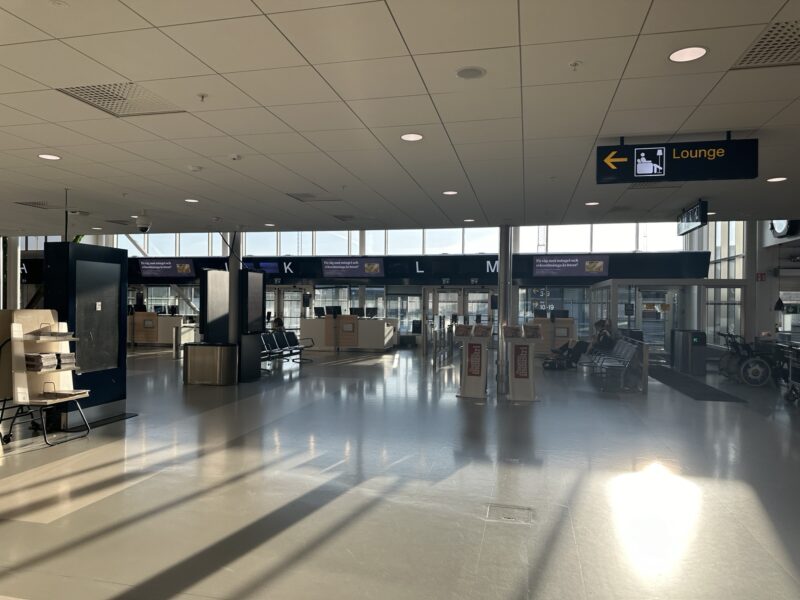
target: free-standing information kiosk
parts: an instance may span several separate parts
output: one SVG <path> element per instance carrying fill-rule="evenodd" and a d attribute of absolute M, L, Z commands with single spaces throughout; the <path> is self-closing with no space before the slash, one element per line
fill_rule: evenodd
<path fill-rule="evenodd" d="M 526 327 L 525 333 L 531 333 L 530 337 L 523 335 L 523 328 L 519 326 L 504 326 L 504 333 L 508 350 L 508 374 L 509 388 L 508 399 L 514 401 L 526 401 L 531 402 L 535 400 L 534 364 L 535 344 L 536 339 L 540 337 L 538 327 Z"/>
<path fill-rule="evenodd" d="M 463 342 L 461 366 L 461 381 L 458 397 L 486 399 L 488 356 L 488 343 L 491 338 L 491 325 L 457 325 L 454 337 Z"/>

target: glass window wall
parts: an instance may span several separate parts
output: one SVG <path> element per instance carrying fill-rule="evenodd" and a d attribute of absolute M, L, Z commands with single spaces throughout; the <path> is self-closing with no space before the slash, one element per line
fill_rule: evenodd
<path fill-rule="evenodd" d="M 450 229 L 428 229 L 424 230 L 425 236 L 425 254 L 461 254 L 463 249 L 463 230 L 460 228 L 452 228 Z"/>
<path fill-rule="evenodd" d="M 464 228 L 464 254 L 493 254 L 499 252 L 499 228 L 495 227 L 489 227 L 485 228 Z"/>
<path fill-rule="evenodd" d="M 552 253 L 560 253 L 591 252 L 591 225 L 561 225 L 548 227 L 547 242 L 547 252 Z"/>
<path fill-rule="evenodd" d="M 148 234 L 148 243 L 147 250 L 148 256 L 155 257 L 176 257 L 177 235 L 173 234 Z"/>
<path fill-rule="evenodd" d="M 316 234 L 316 241 L 315 254 L 322 256 L 347 255 L 349 250 L 348 243 L 348 231 L 318 231 Z"/>
<path fill-rule="evenodd" d="M 190 257 L 202 257 L 209 256 L 209 233 L 183 233 L 179 235 L 179 256 Z"/>
<path fill-rule="evenodd" d="M 622 224 L 597 224 L 592 226 L 592 252 L 634 252 L 637 248 L 636 223 L 624 223 Z"/>
<path fill-rule="evenodd" d="M 423 229 L 415 230 L 388 230 L 387 234 L 388 242 L 387 254 L 392 255 L 407 255 L 422 254 L 423 250 Z"/>
<path fill-rule="evenodd" d="M 245 234 L 245 254 L 251 256 L 263 256 L 268 257 L 277 255 L 277 232 L 249 232 Z"/>

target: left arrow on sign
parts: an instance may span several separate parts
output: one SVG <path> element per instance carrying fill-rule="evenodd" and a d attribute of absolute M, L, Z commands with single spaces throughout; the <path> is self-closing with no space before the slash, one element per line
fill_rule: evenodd
<path fill-rule="evenodd" d="M 603 161 L 607 166 L 613 170 L 617 169 L 616 163 L 621 163 L 629 161 L 627 157 L 616 157 L 617 150 L 612 150 L 605 158 Z"/>

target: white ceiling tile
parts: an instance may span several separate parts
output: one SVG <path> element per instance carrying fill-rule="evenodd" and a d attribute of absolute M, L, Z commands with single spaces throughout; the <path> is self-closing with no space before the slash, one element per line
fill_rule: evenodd
<path fill-rule="evenodd" d="M 176 113 L 172 114 L 149 115 L 130 117 L 125 118 L 125 121 L 149 131 L 162 137 L 176 139 L 202 137 L 210 137 L 222 135 L 220 131 L 191 114 L 187 113 Z"/>
<path fill-rule="evenodd" d="M 530 159 L 536 157 L 543 157 L 569 155 L 585 155 L 594 149 L 595 145 L 595 136 L 581 136 L 579 137 L 565 137 L 551 138 L 529 139 L 524 141 L 526 159 Z"/>
<path fill-rule="evenodd" d="M 298 134 L 294 132 L 290 133 L 259 134 L 236 136 L 239 140 L 248 145 L 265 154 L 271 154 L 301 152 L 313 152 L 317 150 L 310 142 Z"/>
<path fill-rule="evenodd" d="M 597 133 L 617 85 L 616 81 L 595 82 L 527 87 L 523 88 L 523 114 L 526 138 L 593 135 Z"/>
<path fill-rule="evenodd" d="M 36 144 L 28 140 L 0 131 L 0 150 L 16 149 L 23 148 L 29 148 L 37 145 Z"/>
<path fill-rule="evenodd" d="M 138 159 L 138 160 L 115 162 L 114 167 L 123 170 L 127 172 L 142 176 L 148 176 L 153 174 L 169 172 L 169 171 L 173 170 L 160 162 L 155 161 Z"/>
<path fill-rule="evenodd" d="M 123 4 L 115 0 L 71 0 L 62 4 L 50 2 L 46 0 L 0 0 L 0 6 L 18 17 L 56 37 L 66 37 L 127 30 L 148 27 L 148 23 Z"/>
<path fill-rule="evenodd" d="M 368 127 L 392 126 L 422 124 L 439 122 L 439 118 L 431 101 L 427 95 L 350 101 L 349 105 L 355 111 Z"/>
<path fill-rule="evenodd" d="M 67 43 L 83 53 L 101 62 L 124 76 L 136 81 L 210 74 L 211 70 L 179 45 L 157 29 L 145 29 L 140 30 L 84 37 L 70 38 Z"/>
<path fill-rule="evenodd" d="M 774 19 L 776 21 L 785 21 L 800 20 L 800 0 L 788 0 L 783 8 Z"/>
<path fill-rule="evenodd" d="M 693 106 L 699 104 L 720 79 L 724 73 L 699 73 L 675 76 L 622 79 L 616 93 L 611 107 L 615 110 L 624 110 L 669 107 L 678 106 Z"/>
<path fill-rule="evenodd" d="M 606 117 L 600 135 L 615 136 L 626 136 L 655 134 L 667 138 L 678 130 L 694 109 L 693 105 L 682 107 L 667 107 L 632 110 L 610 111 Z"/>
<path fill-rule="evenodd" d="M 379 98 L 395 96 L 406 96 L 426 93 L 425 87 L 410 56 L 325 64 L 318 67 L 319 72 L 328 82 L 345 100 Z"/>
<path fill-rule="evenodd" d="M 266 109 L 259 107 L 230 110 L 206 111 L 193 113 L 198 117 L 220 130 L 230 135 L 238 135 L 262 133 L 270 133 L 287 132 L 291 129 Z"/>
<path fill-rule="evenodd" d="M 164 140 L 158 140 L 155 141 L 124 142 L 117 145 L 121 148 L 127 150 L 143 158 L 154 160 L 177 158 L 196 158 L 198 155 L 190 150 L 174 143 Z"/>
<path fill-rule="evenodd" d="M 538 85 L 619 79 L 624 69 L 636 40 L 635 36 L 621 37 L 523 46 L 521 50 L 522 60 L 522 73 L 523 85 Z M 575 67 L 570 65 L 578 63 Z"/>
<path fill-rule="evenodd" d="M 12 108 L 0 104 L 0 126 L 5 126 L 27 124 L 41 122 L 38 118 Z"/>
<path fill-rule="evenodd" d="M 266 17 L 259 16 L 199 23 L 163 28 L 164 32 L 216 71 L 222 73 L 305 65 L 306 61 Z"/>
<path fill-rule="evenodd" d="M 0 66 L 0 94 L 29 91 L 46 89 L 46 86 L 40 83 L 4 67 Z"/>
<path fill-rule="evenodd" d="M 457 152 L 460 158 L 465 164 L 486 161 L 500 161 L 521 159 L 522 155 L 522 143 L 518 140 L 508 141 L 465 144 L 459 144 L 455 146 Z"/>
<path fill-rule="evenodd" d="M 764 68 L 729 71 L 714 88 L 704 101 L 709 104 L 768 101 L 773 100 L 792 100 L 800 96 L 800 65 L 769 68 Z"/>
<path fill-rule="evenodd" d="M 516 88 L 492 89 L 480 89 L 473 92 L 459 92 L 443 94 L 434 94 L 432 97 L 443 122 L 483 120 L 519 117 L 521 112 L 521 93 L 519 87 Z"/>
<path fill-rule="evenodd" d="M 401 139 L 402 134 L 410 132 L 408 126 L 375 127 L 370 130 L 390 152 L 399 156 L 409 152 L 427 154 L 443 149 L 450 149 L 451 143 L 446 130 L 441 123 L 414 125 L 413 132 L 423 135 L 423 140 L 415 142 L 408 142 Z"/>
<path fill-rule="evenodd" d="M 112 118 L 78 121 L 71 121 L 63 123 L 63 126 L 98 140 L 109 143 L 154 140 L 159 138 L 155 134 L 144 130 L 122 119 Z"/>
<path fill-rule="evenodd" d="M 640 36 L 624 74 L 625 77 L 652 77 L 693 73 L 726 71 L 736 62 L 745 50 L 762 31 L 763 26 L 747 26 L 646 35 Z M 703 57 L 695 61 L 682 63 L 675 63 L 669 60 L 669 55 L 676 50 L 691 46 L 704 46 L 710 51 Z"/>
<path fill-rule="evenodd" d="M 560 0 L 556 2 L 550 2 L 539 0 L 520 0 L 521 30 L 522 44 L 533 44 L 621 36 L 638 34 L 649 8 L 649 3 L 638 0 L 607 0 L 600 2 L 596 0 Z"/>
<path fill-rule="evenodd" d="M 109 144 L 86 144 L 88 145 L 70 146 L 64 150 L 76 156 L 84 159 L 106 163 L 110 163 L 126 161 L 132 161 L 139 160 L 138 156 Z"/>
<path fill-rule="evenodd" d="M 326 7 L 360 3 L 365 0 L 254 0 L 264 13 L 286 12 Z"/>
<path fill-rule="evenodd" d="M 161 0 L 125 0 L 126 4 L 153 24 L 159 27 L 163 26 L 204 21 L 211 21 L 217 19 L 228 19 L 261 14 L 259 9 L 249 0 L 225 0 L 221 2 L 217 0 Z"/>
<path fill-rule="evenodd" d="M 515 0 L 442 0 L 388 0 L 389 5 L 412 54 L 419 54 L 510 46 L 518 44 L 518 8 Z"/>
<path fill-rule="evenodd" d="M 705 0 L 701 2 L 694 0 L 654 0 L 647 17 L 642 32 L 646 34 L 756 24 L 763 24 L 771 21 L 777 12 L 786 0 L 759 0 L 755 2 L 751 0 Z"/>
<path fill-rule="evenodd" d="M 697 108 L 695 112 L 689 118 L 681 130 L 682 132 L 699 131 L 712 131 L 723 132 L 727 130 L 735 130 L 756 129 L 768 121 L 788 105 L 789 101 L 771 101 L 767 102 L 753 102 L 729 104 L 705 104 Z"/>
<path fill-rule="evenodd" d="M 50 39 L 51 36 L 41 30 L 5 11 L 0 11 L 0 30 L 3 44 L 13 44 Z"/>
<path fill-rule="evenodd" d="M 150 90 L 162 98 L 171 102 L 182 109 L 190 111 L 205 111 L 242 108 L 258 106 L 256 102 L 220 75 L 206 75 L 201 76 L 140 82 L 140 85 Z"/>
<path fill-rule="evenodd" d="M 96 162 L 89 162 L 85 163 L 74 163 L 70 165 L 64 165 L 59 167 L 72 173 L 86 177 L 96 178 L 111 177 L 125 175 L 125 172 L 110 166 Z"/>
<path fill-rule="evenodd" d="M 366 3 L 276 14 L 271 17 L 273 21 L 312 64 L 371 59 L 405 55 L 408 51 L 385 4 L 381 2 L 368 2 Z"/>
<path fill-rule="evenodd" d="M 96 119 L 110 119 L 111 115 L 55 90 L 43 90 L 39 91 L 0 95 L 0 103 L 33 115 L 42 119 L 55 122 L 75 120 Z"/>
<path fill-rule="evenodd" d="M 52 87 L 67 87 L 77 85 L 117 82 L 121 79 L 120 75 L 57 40 L 50 40 L 21 44 L 0 46 L 0 64 L 37 81 Z"/>
<path fill-rule="evenodd" d="M 49 146 L 63 146 L 95 143 L 97 141 L 86 136 L 56 124 L 46 123 L 39 123 L 37 124 L 19 125 L 11 127 L 6 127 L 2 129 L 7 133 L 30 140 L 39 144 Z"/>
<path fill-rule="evenodd" d="M 326 152 L 333 151 L 359 150 L 364 149 L 379 148 L 380 144 L 369 130 L 363 129 L 354 129 L 350 130 L 326 131 L 313 131 L 305 133 L 305 137 L 322 150 Z"/>
<path fill-rule="evenodd" d="M 224 156 L 253 154 L 257 152 L 252 148 L 231 137 L 225 136 L 218 137 L 198 138 L 179 140 L 177 143 L 203 156 Z"/>
<path fill-rule="evenodd" d="M 770 127 L 780 127 L 790 125 L 800 125 L 800 100 L 796 100 L 788 106 L 768 122 Z M 797 130 L 790 127 L 785 127 L 785 128 L 793 139 L 800 139 L 800 131 Z"/>
<path fill-rule="evenodd" d="M 478 121 L 447 123 L 446 128 L 454 144 L 460 144 L 518 140 L 522 140 L 522 121 L 518 118 Z"/>
<path fill-rule="evenodd" d="M 430 93 L 443 93 L 463 91 L 473 91 L 485 88 L 498 88 L 520 86 L 520 58 L 519 47 L 419 55 L 414 57 Z M 480 67 L 487 73 L 479 79 L 465 79 L 458 77 L 457 72 L 464 67 Z"/>
<path fill-rule="evenodd" d="M 289 68 L 255 71 L 229 74 L 225 77 L 264 106 L 269 106 L 304 103 L 335 101 L 339 99 L 335 93 L 325 81 L 316 73 L 312 67 L 294 67 Z"/>
<path fill-rule="evenodd" d="M 354 129 L 362 127 L 362 123 L 344 102 L 331 102 L 329 103 L 303 104 L 288 106 L 273 107 L 272 112 L 296 130 L 301 131 L 317 131 L 343 129 Z"/>

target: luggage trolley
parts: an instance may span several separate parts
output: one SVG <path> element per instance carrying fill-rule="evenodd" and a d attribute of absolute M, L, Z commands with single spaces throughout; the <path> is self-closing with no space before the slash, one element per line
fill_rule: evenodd
<path fill-rule="evenodd" d="M 800 404 L 800 344 L 795 343 L 791 343 L 783 347 L 785 359 L 788 366 L 787 389 L 784 398 L 786 402 L 799 406 Z"/>

